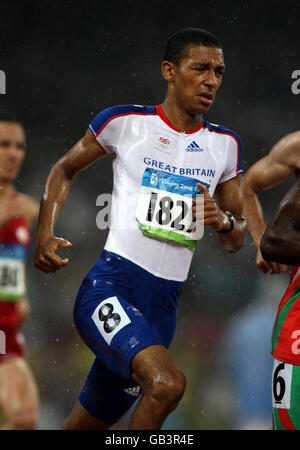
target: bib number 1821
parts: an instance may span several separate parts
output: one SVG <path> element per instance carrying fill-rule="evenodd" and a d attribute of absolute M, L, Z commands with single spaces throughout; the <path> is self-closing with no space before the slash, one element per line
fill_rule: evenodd
<path fill-rule="evenodd" d="M 195 225 L 195 220 L 191 216 L 191 210 L 188 218 L 189 209 L 192 203 L 192 199 L 188 198 L 189 202 L 181 199 L 173 199 L 169 196 L 165 195 L 159 198 L 157 192 L 151 192 L 150 200 L 148 206 L 146 220 L 157 224 L 161 226 L 167 226 L 178 231 L 184 231 L 187 233 L 191 233 Z"/>

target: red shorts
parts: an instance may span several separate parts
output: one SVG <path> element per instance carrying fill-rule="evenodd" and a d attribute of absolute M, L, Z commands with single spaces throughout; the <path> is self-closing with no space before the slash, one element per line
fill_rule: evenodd
<path fill-rule="evenodd" d="M 20 320 L 18 312 L 16 302 L 6 302 L 0 301 L 0 363 L 8 359 L 15 357 L 23 357 L 25 352 L 24 338 L 23 335 L 19 330 L 19 326 Z"/>

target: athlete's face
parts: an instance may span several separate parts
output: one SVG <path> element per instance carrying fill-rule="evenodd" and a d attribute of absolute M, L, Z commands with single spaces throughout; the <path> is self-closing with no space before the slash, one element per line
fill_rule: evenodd
<path fill-rule="evenodd" d="M 22 126 L 17 123 L 15 123 L 0 121 L 0 182 L 12 182 L 17 176 L 22 165 L 25 155 L 26 144 L 25 139 L 25 134 Z"/>
<path fill-rule="evenodd" d="M 208 112 L 214 101 L 216 93 L 221 84 L 225 68 L 223 53 L 222 49 L 202 46 L 194 46 L 189 49 L 187 55 L 182 58 L 178 66 L 173 65 L 170 75 L 173 76 L 171 80 L 173 92 L 179 104 L 186 109 L 195 114 L 204 113 Z"/>

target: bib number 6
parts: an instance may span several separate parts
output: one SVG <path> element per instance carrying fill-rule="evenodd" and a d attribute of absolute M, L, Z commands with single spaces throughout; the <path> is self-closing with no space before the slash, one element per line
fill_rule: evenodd
<path fill-rule="evenodd" d="M 292 370 L 293 366 L 287 363 L 282 362 L 274 359 L 274 364 L 272 378 L 272 403 L 274 408 L 290 408 L 290 399 L 292 376 Z"/>
<path fill-rule="evenodd" d="M 284 363 L 280 363 L 277 367 L 274 373 L 273 380 L 273 393 L 275 401 L 275 403 L 281 403 L 282 400 L 284 396 L 286 388 L 284 378 L 278 374 L 280 371 L 284 370 Z"/>

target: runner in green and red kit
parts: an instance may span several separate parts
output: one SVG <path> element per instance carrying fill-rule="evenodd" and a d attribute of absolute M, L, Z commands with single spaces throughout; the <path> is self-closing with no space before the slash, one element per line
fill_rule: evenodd
<path fill-rule="evenodd" d="M 299 197 L 294 192 L 295 198 L 286 204 L 286 198 L 280 208 L 280 216 L 284 225 L 281 229 L 276 219 L 276 235 L 272 234 L 272 242 L 270 243 L 270 230 L 274 228 L 274 220 L 270 224 L 266 235 L 264 235 L 266 228 L 263 216 L 263 212 L 258 197 L 260 192 L 278 184 L 294 175 L 299 180 L 300 170 L 300 131 L 296 131 L 281 138 L 273 147 L 268 154 L 252 165 L 245 175 L 243 181 L 243 187 L 244 207 L 248 230 L 257 251 L 256 260 L 257 267 L 265 273 L 274 274 L 279 274 L 287 271 L 287 263 L 293 266 L 290 284 L 279 306 L 279 310 L 274 329 L 272 354 L 276 358 L 273 373 L 274 386 L 273 395 L 274 427 L 279 429 L 300 428 L 299 418 L 296 422 L 297 407 L 293 407 L 296 401 L 300 407 L 300 395 L 296 396 L 297 386 L 300 382 L 300 344 L 298 349 L 298 345 L 300 334 L 299 285 L 299 231 L 294 226 L 294 222 L 288 220 L 286 208 L 296 217 L 298 212 L 294 209 L 298 206 L 299 211 Z M 260 245 L 264 234 L 263 255 Z M 284 403 L 288 397 L 292 402 Z M 293 380 L 287 376 L 288 372 Z M 290 384 L 292 380 L 292 392 Z"/>
<path fill-rule="evenodd" d="M 273 425 L 275 429 L 288 430 L 295 430 L 300 429 L 300 177 L 281 202 L 279 208 L 262 238 L 260 247 L 263 258 L 267 261 L 272 261 L 282 264 L 292 265 L 290 281 L 287 289 L 279 305 L 272 336 L 272 354 L 275 358 L 273 367 L 272 382 Z"/>

